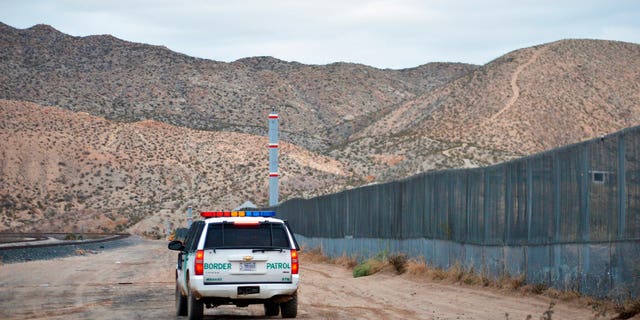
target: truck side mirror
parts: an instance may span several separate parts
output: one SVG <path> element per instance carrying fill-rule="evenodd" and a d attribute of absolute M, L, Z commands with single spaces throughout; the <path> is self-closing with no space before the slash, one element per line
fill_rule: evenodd
<path fill-rule="evenodd" d="M 181 241 L 175 240 L 173 241 L 171 241 L 168 245 L 168 249 L 176 251 L 184 251 L 185 248 Z"/>

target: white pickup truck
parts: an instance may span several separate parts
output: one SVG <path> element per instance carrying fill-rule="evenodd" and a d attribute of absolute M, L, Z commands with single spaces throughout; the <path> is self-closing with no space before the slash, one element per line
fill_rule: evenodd
<path fill-rule="evenodd" d="M 231 304 L 244 308 L 250 304 L 264 304 L 265 316 L 277 316 L 280 312 L 283 318 L 295 318 L 297 314 L 297 293 L 299 278 L 298 245 L 286 221 L 274 218 L 275 211 L 239 211 L 237 212 L 202 212 L 201 214 L 206 220 L 193 222 L 184 242 L 180 241 L 171 241 L 168 246 L 171 250 L 180 251 L 176 268 L 176 312 L 178 316 L 188 315 L 188 319 L 202 319 L 204 305 L 208 308 Z"/>

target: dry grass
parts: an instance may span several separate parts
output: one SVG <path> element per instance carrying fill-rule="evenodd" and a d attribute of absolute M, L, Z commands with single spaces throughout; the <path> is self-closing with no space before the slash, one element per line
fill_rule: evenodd
<path fill-rule="evenodd" d="M 350 257 L 343 253 L 343 255 L 339 257 L 330 260 L 331 263 L 345 267 L 351 269 L 355 267 L 358 263 L 356 258 L 354 257 Z"/>
<path fill-rule="evenodd" d="M 464 271 L 460 264 L 456 262 L 453 266 L 446 271 L 447 278 L 446 279 L 453 282 L 461 282 L 462 279 L 464 275 Z"/>
<path fill-rule="evenodd" d="M 582 295 L 578 292 L 574 290 L 571 290 L 563 291 L 553 288 L 547 288 L 545 287 L 543 291 L 544 292 L 538 292 L 538 294 L 542 294 L 543 293 L 547 296 L 552 298 L 557 299 L 564 301 L 569 301 L 578 299 L 582 297 Z"/>
<path fill-rule="evenodd" d="M 491 279 L 488 277 L 483 273 L 480 274 L 476 272 L 472 269 L 469 269 L 463 276 L 462 281 L 464 284 L 476 286 L 480 286 L 487 287 L 491 285 Z"/>
<path fill-rule="evenodd" d="M 406 254 L 392 254 L 387 257 L 387 260 L 390 265 L 393 266 L 394 270 L 395 270 L 396 274 L 402 274 L 406 272 L 407 270 L 407 266 L 408 258 Z"/>
<path fill-rule="evenodd" d="M 324 254 L 321 247 L 317 247 L 313 248 L 309 248 L 311 249 L 303 248 L 300 252 L 300 259 L 303 263 L 307 261 L 309 262 L 318 263 L 329 263 L 331 259 Z"/>
<path fill-rule="evenodd" d="M 616 311 L 619 313 L 616 317 L 612 318 L 612 320 L 616 319 L 629 319 L 639 314 L 640 314 L 640 298 L 636 299 L 627 301 L 618 306 Z"/>
<path fill-rule="evenodd" d="M 335 258 L 329 258 L 323 251 L 321 247 L 316 247 L 312 248 L 303 248 L 300 253 L 300 259 L 302 263 L 306 261 L 316 263 L 329 263 L 342 266 L 350 269 L 354 267 L 358 264 L 356 257 L 351 257 L 344 254 L 342 256 Z"/>
<path fill-rule="evenodd" d="M 413 276 L 420 276 L 427 275 L 429 270 L 429 268 L 426 263 L 425 258 L 421 257 L 417 259 L 412 259 L 407 262 L 406 267 L 406 273 Z"/>
<path fill-rule="evenodd" d="M 615 319 L 628 319 L 640 313 L 640 299 L 635 300 L 616 305 L 612 302 L 584 296 L 574 290 L 563 291 L 540 284 L 527 284 L 524 275 L 513 276 L 505 275 L 497 279 L 491 279 L 486 274 L 477 272 L 473 268 L 465 269 L 458 262 L 448 269 L 437 268 L 428 265 L 423 257 L 409 259 L 405 254 L 380 254 L 359 264 L 356 257 L 350 257 L 345 254 L 337 258 L 332 259 L 325 256 L 320 248 L 305 249 L 301 259 L 315 262 L 336 264 L 353 270 L 354 276 L 365 276 L 388 270 L 397 274 L 404 274 L 412 278 L 461 284 L 465 285 L 487 287 L 515 292 L 528 295 L 541 295 L 553 299 L 549 307 L 539 319 L 552 319 L 555 301 L 561 301 L 593 309 L 595 319 L 604 319 L 613 312 L 620 313 Z"/>
<path fill-rule="evenodd" d="M 511 276 L 507 274 L 508 275 L 503 275 L 499 280 L 497 285 L 501 288 L 516 290 L 517 290 L 523 287 L 526 283 L 524 275 L 520 275 L 516 277 Z"/>

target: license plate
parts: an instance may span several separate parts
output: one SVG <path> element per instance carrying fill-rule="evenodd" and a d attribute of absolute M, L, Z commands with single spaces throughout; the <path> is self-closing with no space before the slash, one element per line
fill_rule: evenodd
<path fill-rule="evenodd" d="M 240 265 L 240 270 L 241 272 L 248 271 L 256 271 L 256 263 L 254 262 L 241 262 Z"/>

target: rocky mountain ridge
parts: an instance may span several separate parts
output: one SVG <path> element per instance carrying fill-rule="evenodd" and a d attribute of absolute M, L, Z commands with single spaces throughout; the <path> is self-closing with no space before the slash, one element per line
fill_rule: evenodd
<path fill-rule="evenodd" d="M 269 57 L 254 57 L 227 63 L 189 57 L 161 47 L 128 42 L 109 36 L 72 37 L 64 34 L 49 26 L 39 25 L 22 31 L 0 23 L 0 98 L 27 101 L 85 112 L 112 120 L 130 122 L 151 119 L 194 129 L 244 132 L 261 135 L 265 133 L 259 129 L 264 121 L 264 114 L 275 106 L 287 122 L 283 123 L 284 139 L 315 150 L 321 150 L 347 140 L 350 135 L 367 125 L 381 113 L 389 112 L 397 105 L 430 91 L 476 68 L 472 65 L 435 63 L 404 70 L 381 70 L 358 64 L 337 63 L 321 66 L 285 62 Z"/>
<path fill-rule="evenodd" d="M 161 47 L 128 42 L 109 36 L 71 37 L 43 24 L 22 31 L 0 23 L 0 230 L 42 229 L 40 222 L 50 221 L 47 231 L 106 228 L 158 235 L 164 221 L 180 223 L 187 204 L 204 209 L 232 208 L 247 200 L 266 206 L 266 116 L 274 106 L 281 116 L 282 160 L 281 200 L 318 195 L 372 183 L 381 183 L 432 170 L 489 165 L 587 139 L 640 124 L 640 44 L 598 40 L 563 40 L 510 52 L 483 66 L 449 63 L 431 63 L 405 70 L 382 70 L 358 64 L 307 65 L 265 57 L 250 57 L 227 63 L 189 57 Z"/>

